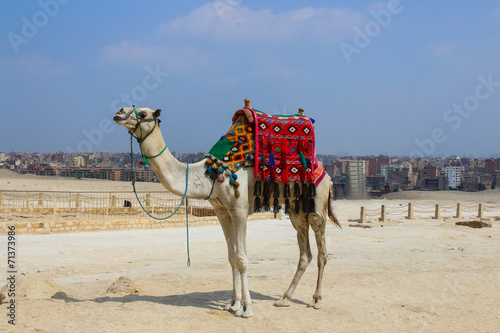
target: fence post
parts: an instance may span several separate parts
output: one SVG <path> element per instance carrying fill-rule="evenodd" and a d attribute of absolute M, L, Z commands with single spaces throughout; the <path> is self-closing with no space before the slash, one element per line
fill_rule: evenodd
<path fill-rule="evenodd" d="M 26 210 L 29 211 L 29 193 L 27 190 L 26 195 Z"/>
<path fill-rule="evenodd" d="M 154 198 L 152 198 L 151 203 L 151 207 L 152 205 L 151 210 L 151 214 L 154 214 L 155 202 Z"/>
<path fill-rule="evenodd" d="M 55 197 L 53 200 L 53 219 L 55 223 L 56 220 L 56 214 L 57 204 L 57 200 Z"/>
<path fill-rule="evenodd" d="M 457 203 L 456 215 L 455 217 L 460 219 L 462 218 L 461 203 Z"/>
<path fill-rule="evenodd" d="M 385 205 L 381 205 L 381 216 L 380 221 L 385 222 L 387 219 L 387 214 L 386 207 Z"/>
<path fill-rule="evenodd" d="M 116 197 L 114 194 L 111 198 L 111 207 L 116 207 Z"/>
<path fill-rule="evenodd" d="M 360 223 L 366 223 L 366 216 L 365 207 L 362 206 L 360 212 Z"/>
<path fill-rule="evenodd" d="M 150 207 L 151 205 L 151 195 L 152 194 L 148 193 L 146 195 L 146 207 Z"/>
<path fill-rule="evenodd" d="M 436 204 L 435 211 L 435 217 L 433 218 L 438 219 L 440 218 L 440 208 L 439 204 Z"/>
<path fill-rule="evenodd" d="M 483 218 L 483 204 L 481 203 L 479 203 L 478 208 L 478 218 Z"/>
<path fill-rule="evenodd" d="M 0 192 L 0 206 L 3 205 L 3 192 Z"/>
<path fill-rule="evenodd" d="M 110 199 L 108 198 L 106 201 L 106 209 L 105 213 L 106 219 L 108 218 L 109 214 Z"/>
<path fill-rule="evenodd" d="M 42 206 L 43 208 L 43 194 L 41 191 L 39 194 L 38 206 Z"/>
<path fill-rule="evenodd" d="M 414 219 L 413 210 L 413 203 L 409 203 L 408 206 L 408 217 L 406 218 L 410 219 Z"/>
<path fill-rule="evenodd" d="M 75 206 L 76 208 L 80 208 L 81 206 L 81 200 L 80 193 L 77 193 L 75 202 Z"/>

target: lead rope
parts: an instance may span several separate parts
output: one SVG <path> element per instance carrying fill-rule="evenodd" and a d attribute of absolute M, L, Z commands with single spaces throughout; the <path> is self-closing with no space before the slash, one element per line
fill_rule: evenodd
<path fill-rule="evenodd" d="M 187 266 L 190 266 L 191 262 L 190 259 L 189 236 L 188 208 L 188 201 L 186 197 L 188 188 L 189 168 L 189 164 L 186 164 L 187 168 L 186 173 L 186 186 L 184 194 L 182 199 L 179 205 L 172 214 L 164 218 L 159 218 L 152 215 L 148 212 L 142 204 L 138 196 L 135 186 L 135 177 L 133 155 L 133 135 L 130 131 L 131 135 L 130 152 L 131 164 L 132 184 L 134 193 L 139 204 L 145 213 L 152 218 L 156 220 L 164 220 L 168 219 L 177 213 L 180 208 L 185 200 L 186 222 L 187 244 L 187 255 L 188 257 L 187 262 Z"/>

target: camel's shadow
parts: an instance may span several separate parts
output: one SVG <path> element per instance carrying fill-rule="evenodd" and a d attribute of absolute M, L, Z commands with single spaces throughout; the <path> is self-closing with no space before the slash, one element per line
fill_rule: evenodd
<path fill-rule="evenodd" d="M 226 290 L 221 291 L 195 292 L 177 295 L 155 296 L 135 294 L 131 294 L 120 296 L 110 296 L 98 297 L 91 299 L 79 299 L 71 297 L 62 292 L 56 294 L 51 298 L 62 300 L 68 303 L 79 302 L 94 302 L 99 303 L 114 302 L 123 303 L 144 302 L 148 302 L 166 305 L 203 308 L 213 310 L 220 310 L 227 304 L 232 295 L 232 291 Z M 256 292 L 249 291 L 252 299 L 253 300 L 276 301 L 279 297 L 273 297 Z M 304 302 L 296 300 L 291 300 L 291 302 L 306 305 Z"/>

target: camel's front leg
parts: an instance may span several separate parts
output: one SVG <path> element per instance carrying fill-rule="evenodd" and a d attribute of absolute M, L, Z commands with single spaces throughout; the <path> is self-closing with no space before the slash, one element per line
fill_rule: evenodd
<path fill-rule="evenodd" d="M 251 299 L 249 291 L 247 273 L 248 264 L 246 240 L 247 218 L 247 208 L 235 208 L 230 210 L 231 219 L 233 224 L 233 233 L 234 247 L 236 250 L 236 265 L 240 275 L 241 281 L 241 308 L 235 312 L 235 316 L 240 316 L 246 318 L 251 317 L 253 314 L 251 307 Z"/>
<path fill-rule="evenodd" d="M 234 248 L 228 244 L 228 256 L 230 264 L 231 264 L 233 281 L 233 291 L 230 303 L 225 306 L 223 310 L 235 313 L 241 308 L 242 289 L 241 288 L 241 278 L 239 270 L 237 266 L 236 252 L 229 250 L 229 248 Z"/>
<path fill-rule="evenodd" d="M 228 251 L 228 259 L 231 266 L 233 282 L 233 290 L 231 299 L 230 303 L 225 306 L 224 310 L 234 313 L 238 311 L 241 307 L 241 300 L 242 296 L 241 291 L 241 281 L 240 272 L 237 266 L 237 258 L 235 244 L 234 239 L 233 224 L 229 213 L 226 209 L 214 205 L 216 214 L 217 215 L 224 233 L 226 239 Z"/>

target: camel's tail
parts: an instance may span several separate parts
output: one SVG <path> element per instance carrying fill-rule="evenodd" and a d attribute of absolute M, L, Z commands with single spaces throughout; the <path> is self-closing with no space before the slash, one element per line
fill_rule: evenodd
<path fill-rule="evenodd" d="M 333 193 L 329 192 L 328 205 L 328 215 L 333 222 L 334 222 L 336 226 L 342 229 L 342 228 L 339 222 L 335 216 L 333 212 L 332 204 L 333 202 L 332 198 L 332 194 Z"/>

